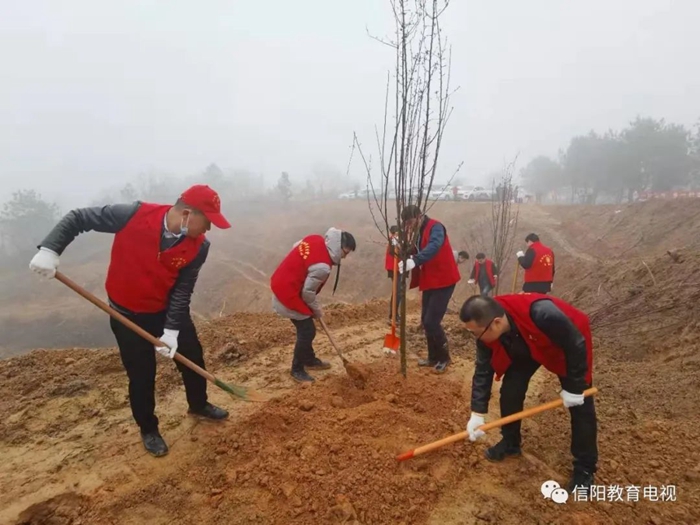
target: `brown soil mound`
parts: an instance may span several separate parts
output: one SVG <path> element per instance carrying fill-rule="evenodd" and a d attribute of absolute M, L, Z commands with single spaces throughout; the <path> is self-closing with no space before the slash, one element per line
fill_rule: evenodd
<path fill-rule="evenodd" d="M 71 492 L 68 492 L 54 497 L 46 501 L 35 504 L 23 511 L 20 515 L 16 525 L 72 525 L 77 523 L 76 519 L 83 513 L 87 505 L 87 498 Z"/>
<path fill-rule="evenodd" d="M 294 396 L 276 399 L 242 422 L 215 442 L 202 444 L 202 453 L 196 462 L 187 467 L 185 476 L 178 474 L 91 512 L 91 522 L 100 522 L 148 498 L 152 505 L 171 510 L 187 505 L 189 496 L 186 486 L 192 486 L 209 505 L 202 509 L 201 522 L 217 521 L 232 523 L 340 523 L 358 521 L 362 523 L 422 522 L 442 489 L 454 483 L 458 474 L 469 464 L 472 448 L 458 444 L 413 461 L 398 463 L 394 457 L 402 451 L 446 435 L 461 431 L 468 408 L 462 393 L 462 385 L 430 373 L 411 373 L 405 381 L 398 373 L 395 360 L 373 366 L 372 375 L 364 390 L 358 390 L 347 376 L 336 376 L 313 386 L 299 389 Z"/>

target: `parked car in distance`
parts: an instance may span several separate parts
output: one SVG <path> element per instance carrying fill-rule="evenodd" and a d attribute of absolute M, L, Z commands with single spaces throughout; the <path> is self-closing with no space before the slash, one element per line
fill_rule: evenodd
<path fill-rule="evenodd" d="M 485 202 L 494 200 L 495 196 L 495 192 L 491 190 L 481 189 L 476 188 L 468 192 L 465 192 L 462 196 L 462 200 L 477 202 Z"/>

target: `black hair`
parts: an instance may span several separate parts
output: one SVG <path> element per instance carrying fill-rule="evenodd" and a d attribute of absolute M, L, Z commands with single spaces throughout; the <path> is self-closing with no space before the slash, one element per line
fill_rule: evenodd
<path fill-rule="evenodd" d="M 533 233 L 531 233 L 527 235 L 525 239 L 526 242 L 537 242 L 540 240 L 537 234 Z"/>
<path fill-rule="evenodd" d="M 390 228 L 390 234 L 394 234 L 398 233 L 399 229 L 398 225 L 392 225 Z"/>
<path fill-rule="evenodd" d="M 491 297 L 484 297 L 476 295 L 471 297 L 465 301 L 460 311 L 460 320 L 465 323 L 471 321 L 475 322 L 478 326 L 483 327 L 487 326 L 494 318 L 503 316 L 506 312 L 501 305 Z"/>
<path fill-rule="evenodd" d="M 469 259 L 469 253 L 463 250 L 458 252 L 458 256 L 463 258 L 465 259 Z"/>
<path fill-rule="evenodd" d="M 341 235 L 341 247 L 349 249 L 351 251 L 356 251 L 356 242 L 354 237 L 350 232 L 343 231 Z"/>
<path fill-rule="evenodd" d="M 480 252 L 476 254 L 476 259 L 485 259 L 486 257 L 484 253 L 482 252 Z"/>
<path fill-rule="evenodd" d="M 401 217 L 404 222 L 408 220 L 418 218 L 422 213 L 420 207 L 416 205 L 407 205 L 402 211 Z"/>

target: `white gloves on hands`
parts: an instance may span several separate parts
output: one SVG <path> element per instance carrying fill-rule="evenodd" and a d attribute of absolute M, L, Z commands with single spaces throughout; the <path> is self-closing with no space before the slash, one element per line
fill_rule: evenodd
<path fill-rule="evenodd" d="M 485 423 L 485 419 L 484 415 L 475 413 L 472 412 L 469 420 L 467 426 L 467 431 L 469 435 L 469 439 L 473 442 L 486 434 L 483 430 L 476 430 Z"/>
<path fill-rule="evenodd" d="M 404 271 L 409 272 L 415 268 L 416 264 L 412 258 L 409 258 L 406 262 L 406 266 L 404 270 L 404 265 L 403 261 L 399 261 L 398 266 L 399 273 L 403 275 Z"/>
<path fill-rule="evenodd" d="M 33 271 L 44 277 L 50 278 L 54 278 L 57 269 L 59 265 L 59 255 L 54 251 L 42 246 L 35 256 L 30 260 L 29 268 Z"/>
<path fill-rule="evenodd" d="M 467 282 L 467 283 L 472 285 L 475 284 L 475 280 L 473 279 L 469 279 Z"/>
<path fill-rule="evenodd" d="M 524 257 L 525 253 L 521 250 L 516 253 L 516 256 L 517 258 Z"/>
<path fill-rule="evenodd" d="M 573 394 L 563 389 L 560 393 L 560 397 L 562 398 L 564 406 L 568 408 L 585 404 L 584 403 L 584 399 L 585 399 L 583 394 Z"/>
<path fill-rule="evenodd" d="M 172 359 L 177 351 L 178 343 L 178 339 L 179 331 L 170 329 L 164 329 L 164 334 L 158 339 L 168 347 L 162 346 L 156 346 L 154 347 L 156 351 L 165 357 Z"/>

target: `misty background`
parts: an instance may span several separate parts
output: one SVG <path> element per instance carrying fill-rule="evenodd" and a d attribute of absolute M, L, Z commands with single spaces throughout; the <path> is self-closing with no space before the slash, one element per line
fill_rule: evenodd
<path fill-rule="evenodd" d="M 299 185 L 315 170 L 331 171 L 339 178 L 345 177 L 354 130 L 368 149 L 374 146 L 374 126 L 382 121 L 386 72 L 392 68 L 393 51 L 367 35 L 387 36 L 393 28 L 389 3 L 380 0 L 283 2 L 179 1 L 127 1 L 108 3 L 83 0 L 5 2 L 0 12 L 0 200 L 6 201 L 14 190 L 32 188 L 64 210 L 85 204 L 144 175 L 194 176 L 213 163 L 225 170 L 248 170 L 266 187 L 274 186 L 283 170 Z M 638 115 L 670 121 L 691 128 L 700 114 L 700 71 L 692 65 L 699 46 L 694 35 L 700 7 L 696 1 L 632 0 L 572 2 L 545 0 L 487 2 L 459 0 L 451 3 L 444 29 L 452 46 L 452 85 L 460 87 L 452 99 L 454 110 L 446 131 L 438 180 L 445 183 L 460 162 L 465 162 L 458 177 L 470 184 L 485 183 L 487 174 L 518 155 L 518 168 L 539 155 L 555 156 L 576 135 L 623 128 Z M 354 182 L 365 183 L 359 164 L 354 164 L 350 176 Z"/>

